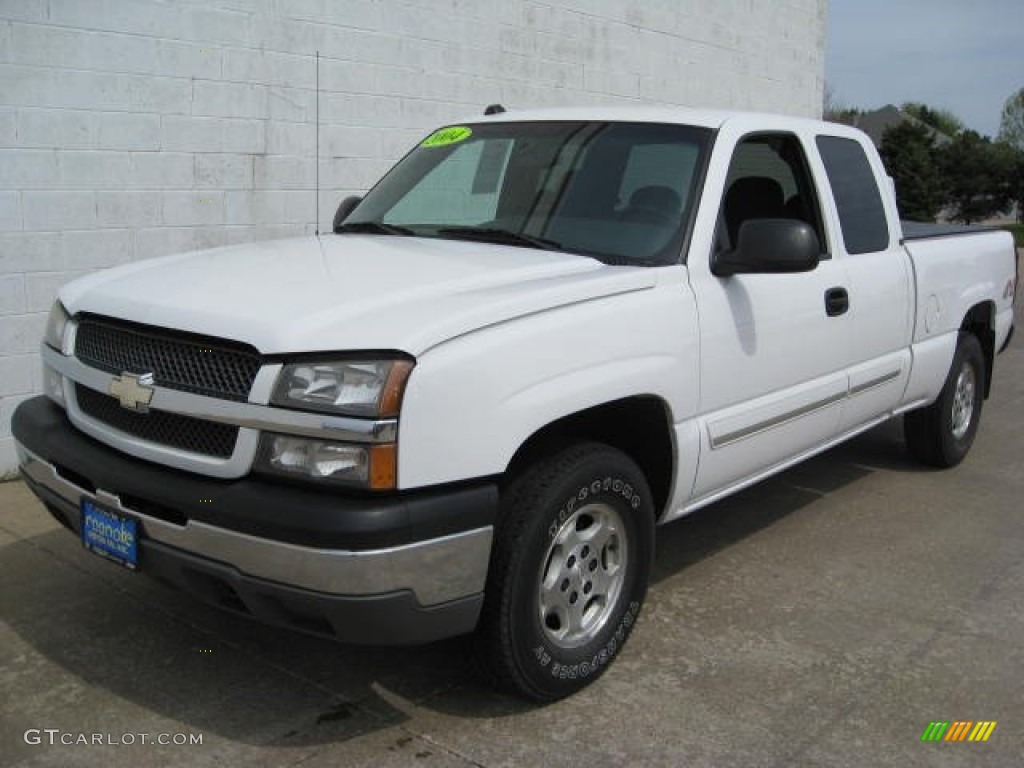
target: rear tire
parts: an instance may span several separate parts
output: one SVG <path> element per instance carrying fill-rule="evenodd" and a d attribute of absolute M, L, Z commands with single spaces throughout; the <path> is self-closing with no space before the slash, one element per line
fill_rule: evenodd
<path fill-rule="evenodd" d="M 477 662 L 493 684 L 537 702 L 553 701 L 579 691 L 602 674 L 624 645 L 639 614 L 649 580 L 654 538 L 654 507 L 646 479 L 635 463 L 620 451 L 599 443 L 576 443 L 543 458 L 518 475 L 503 492 L 482 614 L 475 640 Z"/>
<path fill-rule="evenodd" d="M 960 331 L 953 362 L 941 393 L 932 405 L 907 413 L 904 420 L 904 432 L 909 451 L 918 460 L 936 467 L 947 468 L 959 464 L 971 449 L 978 427 L 982 408 L 985 376 L 985 358 L 978 338 L 969 332 Z"/>

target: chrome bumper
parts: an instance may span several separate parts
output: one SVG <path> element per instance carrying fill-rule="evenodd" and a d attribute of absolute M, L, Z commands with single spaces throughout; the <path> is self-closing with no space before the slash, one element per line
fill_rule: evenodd
<path fill-rule="evenodd" d="M 361 551 L 345 551 L 313 548 L 257 537 L 192 520 L 181 526 L 150 516 L 124 505 L 119 497 L 98 488 L 95 492 L 81 488 L 58 474 L 57 469 L 15 440 L 21 471 L 32 485 L 47 491 L 77 513 L 84 498 L 133 517 L 140 522 L 144 538 L 232 567 L 242 574 L 263 580 L 331 595 L 370 596 L 410 590 L 422 606 L 432 606 L 483 593 L 493 532 L 490 526 L 392 548 Z"/>

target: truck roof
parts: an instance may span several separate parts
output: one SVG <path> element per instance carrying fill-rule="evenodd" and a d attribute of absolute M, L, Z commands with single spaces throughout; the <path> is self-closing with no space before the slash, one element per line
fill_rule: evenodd
<path fill-rule="evenodd" d="M 760 116 L 774 123 L 782 119 L 797 125 L 813 124 L 819 127 L 826 124 L 819 120 L 774 114 L 729 110 L 709 110 L 667 106 L 630 105 L 626 106 L 584 106 L 518 110 L 514 109 L 492 115 L 476 114 L 454 122 L 459 123 L 481 123 L 518 121 L 595 121 L 664 123 L 689 125 L 717 129 L 731 119 L 748 119 Z"/>

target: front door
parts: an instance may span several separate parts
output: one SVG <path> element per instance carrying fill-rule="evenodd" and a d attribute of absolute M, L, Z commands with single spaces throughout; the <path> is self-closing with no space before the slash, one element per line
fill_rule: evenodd
<path fill-rule="evenodd" d="M 699 504 L 740 483 L 753 480 L 788 459 L 821 445 L 837 433 L 848 386 L 846 367 L 851 343 L 851 324 L 844 305 L 848 282 L 842 263 L 829 255 L 819 200 L 800 137 L 789 133 L 753 134 L 738 143 L 730 165 L 719 217 L 716 249 L 732 248 L 745 221 L 760 218 L 787 218 L 804 220 L 815 230 L 822 245 L 822 258 L 815 270 L 793 274 L 746 274 L 720 278 L 691 264 L 691 283 L 699 309 L 701 354 L 700 407 L 701 444 L 699 466 L 691 504 Z"/>

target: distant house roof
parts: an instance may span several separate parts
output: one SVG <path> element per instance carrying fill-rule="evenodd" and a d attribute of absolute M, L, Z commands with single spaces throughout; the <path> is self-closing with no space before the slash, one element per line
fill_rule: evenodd
<path fill-rule="evenodd" d="M 854 114 L 841 121 L 865 132 L 872 140 L 875 145 L 880 147 L 884 133 L 888 129 L 907 122 L 925 127 L 931 132 L 936 142 L 940 146 L 947 144 L 951 141 L 950 137 L 892 105 L 888 105 L 873 111 Z"/>

